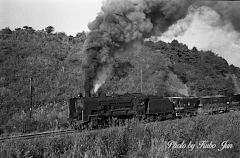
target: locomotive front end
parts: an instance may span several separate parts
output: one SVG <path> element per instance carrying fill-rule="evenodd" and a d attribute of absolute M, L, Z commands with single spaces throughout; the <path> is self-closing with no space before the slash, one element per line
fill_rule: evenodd
<path fill-rule="evenodd" d="M 70 124 L 74 126 L 74 128 L 76 128 L 82 124 L 83 120 L 83 112 L 84 110 L 83 99 L 82 97 L 79 97 L 75 98 L 71 98 L 69 102 L 69 118 Z"/>

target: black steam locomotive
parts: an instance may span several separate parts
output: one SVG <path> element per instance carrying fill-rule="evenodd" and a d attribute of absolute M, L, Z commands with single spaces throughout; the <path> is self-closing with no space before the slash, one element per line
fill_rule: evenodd
<path fill-rule="evenodd" d="M 150 95 L 146 95 L 139 93 L 129 93 L 122 95 L 114 95 L 108 96 L 104 95 L 84 97 L 80 96 L 75 98 L 71 98 L 69 104 L 69 118 L 72 125 L 75 129 L 85 129 L 89 127 L 93 128 L 106 127 L 112 124 L 115 125 L 119 125 L 123 124 L 126 120 L 134 118 L 147 122 L 178 118 L 190 116 L 195 116 L 201 113 L 204 114 L 210 114 L 227 112 L 231 110 L 240 110 L 240 94 L 229 97 L 223 96 L 210 96 L 197 98 L 195 97 L 163 97 Z"/>

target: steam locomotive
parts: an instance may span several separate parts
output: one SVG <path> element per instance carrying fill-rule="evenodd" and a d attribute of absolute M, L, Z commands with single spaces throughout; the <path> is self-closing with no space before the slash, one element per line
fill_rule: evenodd
<path fill-rule="evenodd" d="M 218 96 L 192 97 L 163 97 L 151 95 L 146 95 L 139 93 L 129 93 L 122 95 L 114 95 L 108 96 L 104 94 L 97 96 L 88 96 L 84 97 L 81 95 L 75 98 L 71 98 L 69 102 L 69 119 L 71 124 L 74 128 L 79 130 L 84 129 L 91 127 L 92 128 L 107 127 L 110 125 L 119 125 L 124 124 L 125 121 L 129 119 L 136 118 L 140 120 L 148 122 L 179 118 L 191 116 L 195 116 L 199 114 L 209 114 L 222 113 L 227 112 L 233 110 L 240 110 L 240 94 L 231 96 L 230 97 L 224 96 Z"/>

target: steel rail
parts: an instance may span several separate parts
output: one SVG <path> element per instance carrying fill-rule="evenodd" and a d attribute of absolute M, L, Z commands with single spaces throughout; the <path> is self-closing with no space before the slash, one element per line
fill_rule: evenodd
<path fill-rule="evenodd" d="M 5 142 L 6 140 L 10 140 L 25 139 L 31 139 L 43 137 L 52 136 L 56 135 L 67 134 L 75 133 L 78 131 L 71 129 L 67 130 L 63 130 L 53 131 L 44 132 L 34 133 L 19 135 L 6 137 L 0 137 L 0 142 Z"/>

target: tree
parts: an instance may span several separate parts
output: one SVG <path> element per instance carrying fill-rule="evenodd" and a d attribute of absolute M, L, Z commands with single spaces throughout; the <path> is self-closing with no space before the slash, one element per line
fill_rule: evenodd
<path fill-rule="evenodd" d="M 76 36 L 77 39 L 80 39 L 81 43 L 82 42 L 86 40 L 86 36 L 87 36 L 85 32 L 83 31 L 84 32 L 77 33 Z"/>
<path fill-rule="evenodd" d="M 57 32 L 56 35 L 58 38 L 62 40 L 66 38 L 67 36 L 65 32 Z"/>
<path fill-rule="evenodd" d="M 54 27 L 50 26 L 49 26 L 45 28 L 45 31 L 49 34 L 53 32 L 55 30 Z"/>
<path fill-rule="evenodd" d="M 15 31 L 20 31 L 22 29 L 20 28 L 16 28 Z"/>
<path fill-rule="evenodd" d="M 35 31 L 32 27 L 24 26 L 24 28 L 23 26 L 24 30 L 30 33 L 34 33 Z"/>
<path fill-rule="evenodd" d="M 1 30 L 1 33 L 6 34 L 12 34 L 12 30 L 8 27 L 4 28 Z"/>

